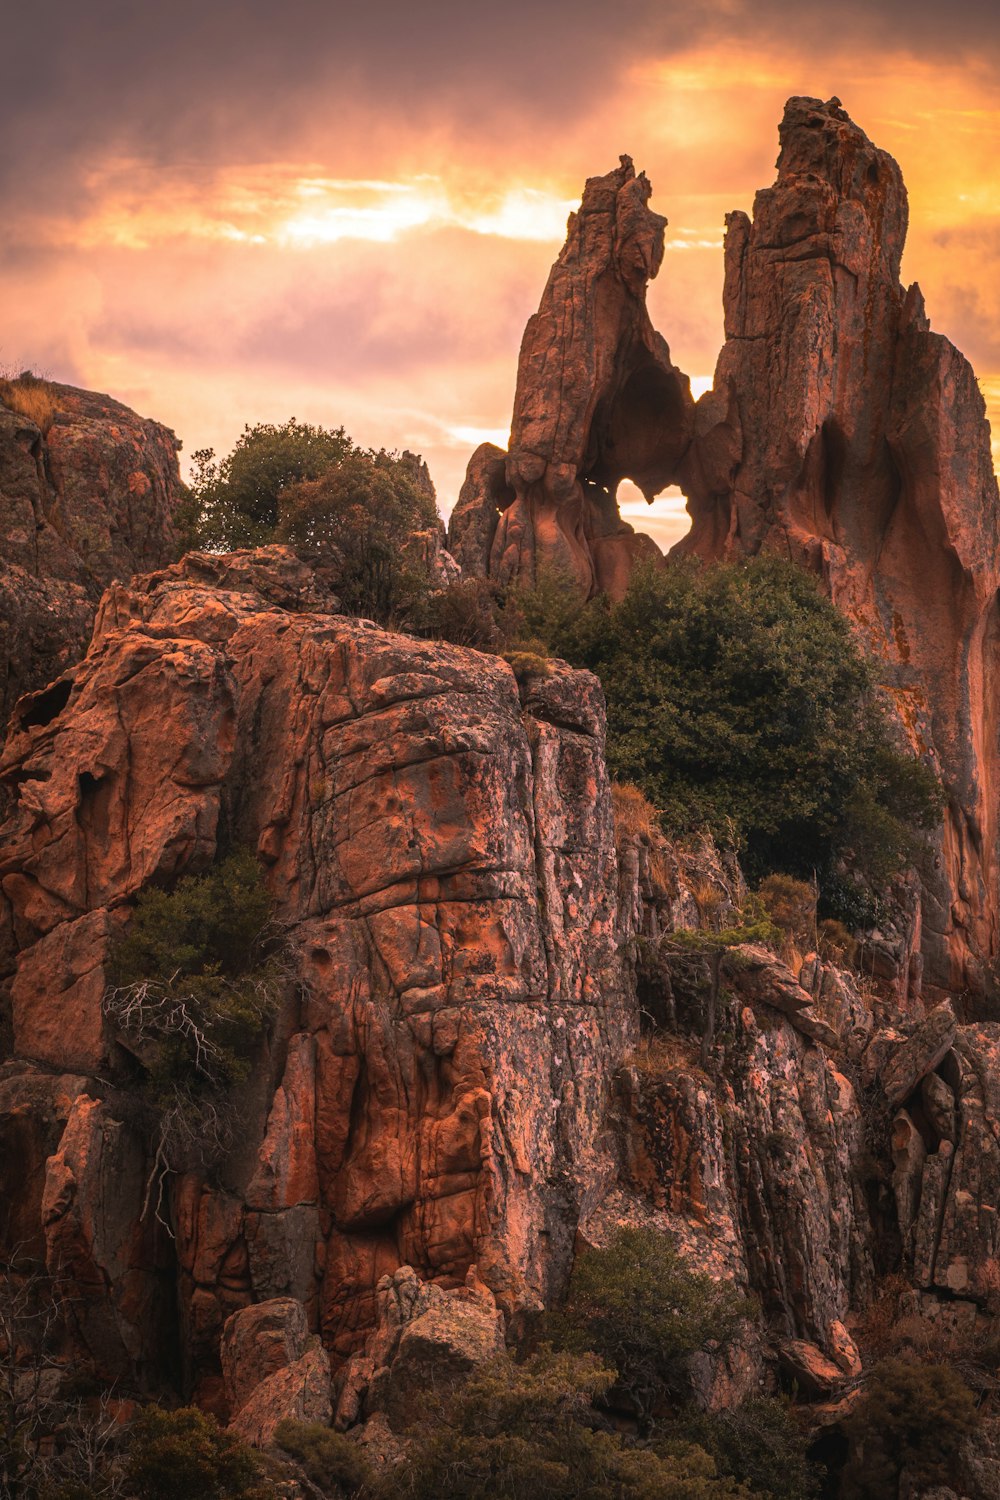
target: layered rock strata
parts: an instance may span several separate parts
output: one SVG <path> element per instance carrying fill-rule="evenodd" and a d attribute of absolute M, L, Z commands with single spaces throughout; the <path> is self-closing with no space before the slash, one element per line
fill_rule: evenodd
<path fill-rule="evenodd" d="M 47 683 L 84 654 L 100 596 L 109 583 L 168 563 L 178 550 L 175 516 L 181 493 L 175 435 L 160 424 L 144 419 L 111 398 L 61 385 L 39 382 L 37 399 L 52 409 L 37 421 L 0 402 L 0 679 L 0 722 L 4 725 L 19 694 Z"/>

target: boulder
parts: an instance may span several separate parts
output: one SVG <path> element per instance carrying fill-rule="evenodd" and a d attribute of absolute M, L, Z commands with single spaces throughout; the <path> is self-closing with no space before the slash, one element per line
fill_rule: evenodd
<path fill-rule="evenodd" d="M 910 1097 L 928 1074 L 938 1067 L 955 1042 L 957 1023 L 951 1002 L 945 1001 L 929 1013 L 906 1040 L 892 1050 L 880 1070 L 880 1082 L 890 1106 L 897 1106 Z"/>
<path fill-rule="evenodd" d="M 232 1314 L 225 1323 L 220 1346 L 220 1355 L 227 1399 L 233 1416 L 240 1412 L 258 1386 L 276 1372 L 296 1363 L 304 1353 L 309 1336 L 307 1315 L 304 1306 L 293 1298 L 278 1298 L 249 1306 Z"/>
<path fill-rule="evenodd" d="M 402 1433 L 425 1414 L 429 1392 L 442 1396 L 478 1365 L 499 1354 L 504 1348 L 504 1325 L 495 1300 L 472 1267 L 463 1287 L 446 1290 L 423 1282 L 407 1265 L 380 1282 L 378 1289 L 378 1321 L 363 1352 L 352 1359 L 342 1378 L 337 1413 L 338 1425 L 348 1425 L 360 1416 L 383 1415 L 392 1431 Z"/>
<path fill-rule="evenodd" d="M 182 493 L 174 433 L 106 396 L 45 381 L 42 388 L 49 415 L 26 416 L 14 409 L 15 398 L 0 391 L 0 538 L 3 544 L 0 566 L 0 725 L 5 723 L 19 695 L 42 687 L 83 656 L 101 592 L 111 581 L 161 566 L 176 554 L 178 539 L 175 520 Z"/>
<path fill-rule="evenodd" d="M 258 1384 L 230 1424 L 230 1430 L 254 1447 L 265 1448 L 273 1442 L 276 1429 L 285 1419 L 328 1426 L 332 1418 L 329 1356 L 315 1336 L 306 1351 L 298 1360 L 277 1370 Z"/>

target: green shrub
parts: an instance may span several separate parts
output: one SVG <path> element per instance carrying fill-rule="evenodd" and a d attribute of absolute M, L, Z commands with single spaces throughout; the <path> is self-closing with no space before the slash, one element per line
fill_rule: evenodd
<path fill-rule="evenodd" d="M 953 1369 L 946 1365 L 929 1365 L 892 1358 L 881 1361 L 870 1375 L 864 1393 L 844 1423 L 851 1445 L 851 1454 L 844 1476 L 842 1492 L 846 1500 L 896 1500 L 903 1472 L 917 1492 L 938 1483 L 951 1484 L 955 1479 L 958 1450 L 963 1440 L 978 1428 L 979 1419 L 972 1393 Z"/>
<path fill-rule="evenodd" d="M 642 565 L 636 570 L 624 599 L 613 605 L 603 598 L 581 606 L 558 580 L 543 577 L 534 589 L 518 595 L 516 607 L 553 654 L 598 673 L 608 704 L 608 763 L 613 776 L 639 785 L 675 831 L 704 828 L 741 842 L 745 866 L 753 877 L 778 869 L 803 879 L 818 871 L 824 888 L 841 856 L 847 856 L 878 889 L 915 854 L 915 832 L 939 822 L 943 799 L 938 781 L 921 762 L 896 750 L 871 670 L 844 619 L 807 573 L 774 557 L 761 557 L 739 565 Z M 847 920 L 838 909 L 824 913 Z"/>
<path fill-rule="evenodd" d="M 616 1391 L 626 1398 L 645 1427 L 668 1398 L 683 1388 L 683 1361 L 710 1340 L 727 1340 L 746 1311 L 745 1303 L 732 1287 L 688 1267 L 668 1236 L 651 1230 L 621 1225 L 604 1248 L 591 1248 L 580 1255 L 574 1265 L 565 1306 L 553 1323 L 559 1341 L 571 1349 L 589 1349 L 617 1373 Z"/>
<path fill-rule="evenodd" d="M 235 1436 L 219 1428 L 217 1422 L 192 1407 L 170 1412 L 151 1406 L 140 1413 L 129 1430 L 127 1466 L 127 1493 L 137 1500 L 259 1500 L 272 1500 L 273 1490 L 262 1481 L 259 1462 L 252 1450 Z"/>
<path fill-rule="evenodd" d="M 615 1376 L 591 1355 L 556 1354 L 545 1348 L 520 1365 L 504 1354 L 476 1371 L 442 1411 L 431 1414 L 412 1434 L 406 1460 L 378 1487 L 379 1500 L 536 1500 L 542 1495 L 548 1500 L 738 1500 L 744 1493 L 729 1480 L 717 1478 L 713 1460 L 701 1450 L 688 1447 L 666 1455 L 626 1444 L 622 1437 L 595 1430 L 594 1398 L 607 1391 Z"/>
<path fill-rule="evenodd" d="M 675 1441 L 680 1438 L 705 1450 L 714 1459 L 719 1472 L 745 1484 L 754 1495 L 768 1495 L 773 1500 L 810 1500 L 818 1494 L 822 1473 L 807 1460 L 808 1440 L 794 1420 L 786 1402 L 765 1396 L 751 1396 L 737 1407 L 715 1412 L 690 1412 L 667 1428 L 664 1436 Z"/>
<path fill-rule="evenodd" d="M 353 1497 L 362 1492 L 372 1479 L 371 1467 L 359 1445 L 344 1435 L 320 1424 L 285 1419 L 276 1429 L 275 1440 L 280 1447 L 298 1461 L 309 1480 L 330 1497 Z"/>
<path fill-rule="evenodd" d="M 352 445 L 343 428 L 331 430 L 290 419 L 280 426 L 266 423 L 246 428 L 231 453 L 218 464 L 211 448 L 194 452 L 195 471 L 190 488 L 196 519 L 191 529 L 188 513 L 184 516 L 199 545 L 221 551 L 273 542 L 278 521 L 278 498 L 283 489 L 302 480 L 314 480 L 352 451 Z"/>
<path fill-rule="evenodd" d="M 383 622 L 398 622 L 419 614 L 433 583 L 426 561 L 413 541 L 415 534 L 430 530 L 439 525 L 433 491 L 421 476 L 412 457 L 351 450 L 315 480 L 301 482 L 281 491 L 279 538 L 334 561 L 338 592 L 347 611 Z"/>
<path fill-rule="evenodd" d="M 271 900 L 256 859 L 247 851 L 234 854 L 203 875 L 183 877 L 171 891 L 150 886 L 140 893 L 129 929 L 112 948 L 107 967 L 109 987 L 105 1003 L 107 1012 L 141 1053 L 151 1078 L 160 1087 L 179 1083 L 201 1090 L 225 1089 L 242 1080 L 268 1021 L 274 1015 L 288 969 L 287 958 L 276 942 Z"/>
<path fill-rule="evenodd" d="M 464 577 L 430 594 L 416 621 L 421 633 L 458 645 L 492 652 L 499 646 L 500 634 L 490 584 L 484 578 Z"/>

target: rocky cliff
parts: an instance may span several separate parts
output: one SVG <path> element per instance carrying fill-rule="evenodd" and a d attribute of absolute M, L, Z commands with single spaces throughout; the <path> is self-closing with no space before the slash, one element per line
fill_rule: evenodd
<path fill-rule="evenodd" d="M 978 998 L 995 986 L 991 968 L 997 954 L 998 710 L 995 671 L 1000 573 L 1000 505 L 983 399 L 970 364 L 945 337 L 931 332 L 918 286 L 903 290 L 898 274 L 907 226 L 907 200 L 898 165 L 869 141 L 838 103 L 796 98 L 785 109 L 776 183 L 757 194 L 752 221 L 740 212 L 728 216 L 724 292 L 726 335 L 712 390 L 698 405 L 695 443 L 686 481 L 693 528 L 681 548 L 709 559 L 775 549 L 815 570 L 879 662 L 908 742 L 933 762 L 949 790 L 949 806 L 932 865 L 925 872 L 911 984 Z"/>
<path fill-rule="evenodd" d="M 0 387 L 0 534 L 3 556 L 0 565 L 0 721 L 5 725 L 16 700 L 23 692 L 44 685 L 85 652 L 100 595 L 110 582 L 163 565 L 176 555 L 178 541 L 174 518 L 180 495 L 176 438 L 166 427 L 144 419 L 111 398 L 57 384 L 23 378 Z"/>
<path fill-rule="evenodd" d="M 200 557 L 106 594 L 85 662 L 19 706 L 0 773 L 15 791 L 14 811 L 0 837 L 6 927 L 18 952 L 11 988 L 15 1063 L 4 1081 L 7 1129 L 28 1134 L 32 1161 L 17 1209 L 67 1296 L 89 1290 L 80 1352 L 112 1371 L 149 1358 L 164 1273 L 179 1279 L 184 1367 L 200 1374 L 217 1368 L 219 1334 L 227 1314 L 252 1301 L 288 1294 L 302 1301 L 335 1357 L 350 1354 L 372 1322 L 377 1281 L 404 1263 L 447 1285 L 460 1284 L 473 1264 L 508 1316 L 539 1306 L 567 1274 L 577 1219 L 612 1175 L 605 1114 L 617 1064 L 634 1030 L 615 935 L 615 867 L 599 687 L 589 676 L 557 670 L 520 697 L 513 673 L 500 659 L 387 634 L 363 622 L 299 610 L 310 581 L 280 552 L 290 578 L 282 595 L 273 554 L 207 582 L 218 565 Z M 101 1008 L 108 941 L 140 888 L 204 868 L 234 842 L 257 850 L 302 965 L 301 987 L 291 994 L 247 1101 L 246 1141 L 217 1186 L 190 1176 L 170 1183 L 176 1262 L 168 1274 L 144 1201 L 141 1149 L 120 1114 L 127 1059 Z"/>
<path fill-rule="evenodd" d="M 622 526 L 614 496 L 621 477 L 632 477 L 650 498 L 668 483 L 680 483 L 688 497 L 692 530 L 675 551 L 713 560 L 776 550 L 815 572 L 856 628 L 891 696 L 901 736 L 938 771 L 949 793 L 947 814 L 921 882 L 921 902 L 881 961 L 904 992 L 964 995 L 974 1007 L 995 991 L 998 944 L 998 703 L 995 671 L 1000 573 L 1000 505 L 983 399 L 970 364 L 946 338 L 931 331 L 918 286 L 903 289 L 898 276 L 907 228 L 907 199 L 898 164 L 871 143 L 835 100 L 792 98 L 781 123 L 777 180 L 756 195 L 753 219 L 738 211 L 727 218 L 724 291 L 726 340 L 711 389 L 694 406 L 644 308 L 645 282 L 659 268 L 664 221 L 647 208 L 648 185 L 623 170 L 591 181 L 522 346 L 509 454 L 486 445 L 475 453 L 451 525 L 451 546 L 465 567 L 503 582 L 545 560 L 577 574 L 582 591 L 623 592 L 635 558 L 656 551 Z"/>
<path fill-rule="evenodd" d="M 524 654 L 513 660 L 390 632 L 342 613 L 332 582 L 285 547 L 164 561 L 176 484 L 172 439 L 117 407 L 60 388 L 49 434 L 11 411 L 2 485 L 13 547 L 7 587 L 67 610 L 50 662 L 73 657 L 94 615 L 87 652 L 19 698 L 0 763 L 6 810 L 0 833 L 0 1243 L 5 1271 L 35 1268 L 54 1313 L 45 1377 L 56 1396 L 82 1374 L 129 1396 L 196 1400 L 259 1445 L 287 1414 L 351 1429 L 389 1455 L 427 1395 L 519 1338 L 562 1292 L 576 1253 L 626 1223 L 667 1231 L 691 1263 L 752 1293 L 760 1312 L 727 1348 L 706 1348 L 690 1366 L 691 1390 L 710 1408 L 783 1381 L 835 1430 L 876 1344 L 872 1330 L 892 1275 L 914 1339 L 996 1347 L 997 1330 L 1000 1026 L 967 1018 L 993 950 L 995 721 L 987 666 L 995 606 L 996 488 L 985 465 L 983 414 L 968 367 L 897 284 L 906 206 L 898 171 L 831 102 L 790 101 L 776 186 L 729 224 L 726 340 L 714 391 L 695 405 L 644 311 L 644 286 L 659 264 L 663 228 L 630 164 L 592 182 L 523 347 L 511 450 L 479 449 L 450 540 L 467 573 L 507 580 L 547 559 L 574 571 L 582 592 L 622 588 L 641 544 L 618 520 L 613 490 L 625 474 L 652 493 L 674 476 L 688 486 L 694 550 L 707 559 L 777 548 L 816 571 L 886 665 L 903 728 L 948 778 L 952 802 L 915 923 L 873 976 L 818 953 L 726 940 L 747 895 L 738 866 L 703 839 L 676 844 L 617 815 L 604 761 L 604 704 L 595 678 Z M 250 1072 L 231 1088 L 232 1131 L 211 1157 L 164 1158 L 140 1093 L 149 1058 L 108 1001 L 109 955 L 143 893 L 208 870 L 242 847 L 260 864 L 290 956 L 275 1017 L 258 1028 Z M 966 1493 L 987 1500 L 1000 1490 L 1000 1464 L 981 1454 Z M 707 953 L 722 984 L 706 1002 Z"/>

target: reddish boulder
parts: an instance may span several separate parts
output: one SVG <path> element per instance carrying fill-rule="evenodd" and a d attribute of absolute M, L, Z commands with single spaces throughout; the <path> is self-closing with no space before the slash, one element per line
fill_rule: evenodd
<path fill-rule="evenodd" d="M 0 564 L 0 725 L 5 722 L 18 696 L 43 685 L 83 655 L 99 597 L 111 581 L 160 566 L 176 554 L 178 540 L 174 517 L 182 494 L 177 463 L 178 441 L 168 429 L 144 419 L 109 397 L 46 382 L 42 388 L 53 413 L 41 424 L 6 405 L 0 391 L 0 537 L 3 541 L 3 560 Z"/>

